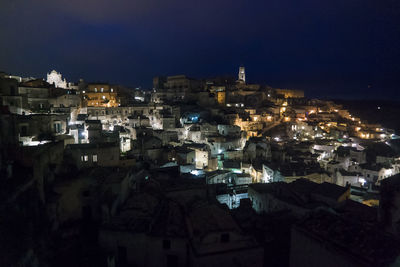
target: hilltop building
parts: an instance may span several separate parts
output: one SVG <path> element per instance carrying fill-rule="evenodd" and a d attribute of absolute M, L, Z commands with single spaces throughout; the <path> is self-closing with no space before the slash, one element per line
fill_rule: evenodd
<path fill-rule="evenodd" d="M 116 90 L 109 84 L 105 83 L 93 83 L 88 85 L 85 89 L 81 91 L 82 99 L 84 103 L 87 107 L 119 107 L 119 101 Z"/>
<path fill-rule="evenodd" d="M 240 66 L 239 68 L 238 77 L 238 82 L 241 83 L 245 84 L 246 82 L 245 68 L 244 66 Z"/>
<path fill-rule="evenodd" d="M 56 88 L 62 88 L 66 89 L 68 87 L 65 77 L 63 80 L 62 78 L 62 74 L 57 72 L 56 70 L 53 70 L 49 73 L 47 73 L 47 81 L 49 84 L 53 84 Z"/>

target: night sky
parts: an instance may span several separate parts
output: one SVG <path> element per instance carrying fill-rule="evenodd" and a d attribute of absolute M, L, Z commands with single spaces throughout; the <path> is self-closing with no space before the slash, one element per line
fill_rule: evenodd
<path fill-rule="evenodd" d="M 308 96 L 323 97 L 369 98 L 400 99 L 399 87 L 400 83 L 400 0 L 338 0 L 332 1 L 310 0 L 87 0 L 0 0 L 0 70 L 16 75 L 42 77 L 52 69 L 60 71 L 68 81 L 76 81 L 80 78 L 90 81 L 105 81 L 132 86 L 151 87 L 152 77 L 158 75 L 186 74 L 197 78 L 228 74 L 236 75 L 238 66 L 242 63 L 246 68 L 248 81 L 268 84 L 272 86 L 305 89 Z"/>

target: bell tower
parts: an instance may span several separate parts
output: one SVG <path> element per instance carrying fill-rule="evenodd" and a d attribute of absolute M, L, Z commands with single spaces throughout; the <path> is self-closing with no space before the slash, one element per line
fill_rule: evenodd
<path fill-rule="evenodd" d="M 246 82 L 245 77 L 245 68 L 244 66 L 240 66 L 239 69 L 238 78 L 238 82 L 243 83 L 245 83 Z"/>

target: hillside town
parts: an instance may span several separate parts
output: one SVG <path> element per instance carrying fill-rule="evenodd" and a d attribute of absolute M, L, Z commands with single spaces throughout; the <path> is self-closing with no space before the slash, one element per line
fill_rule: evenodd
<path fill-rule="evenodd" d="M 382 125 L 369 123 L 367 118 L 360 118 L 333 101 L 308 98 L 304 91 L 248 83 L 245 66 L 240 66 L 237 75 L 197 79 L 182 75 L 153 77 L 153 87 L 147 90 L 102 82 L 69 82 L 58 72 L 54 70 L 39 78 L 18 76 L 0 72 L 0 243 L 0 266 L 222 266 L 400 266 L 400 139 L 397 132 Z"/>

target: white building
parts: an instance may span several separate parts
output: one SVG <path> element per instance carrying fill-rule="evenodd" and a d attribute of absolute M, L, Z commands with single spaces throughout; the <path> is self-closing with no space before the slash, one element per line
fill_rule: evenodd
<path fill-rule="evenodd" d="M 239 66 L 238 81 L 238 82 L 245 83 L 246 81 L 245 72 L 245 68 L 246 67 L 242 66 L 240 68 Z"/>
<path fill-rule="evenodd" d="M 47 81 L 49 84 L 53 84 L 58 88 L 62 88 L 67 89 L 67 83 L 65 79 L 66 78 L 62 79 L 62 74 L 57 72 L 58 71 L 53 70 L 49 73 L 47 73 Z"/>

